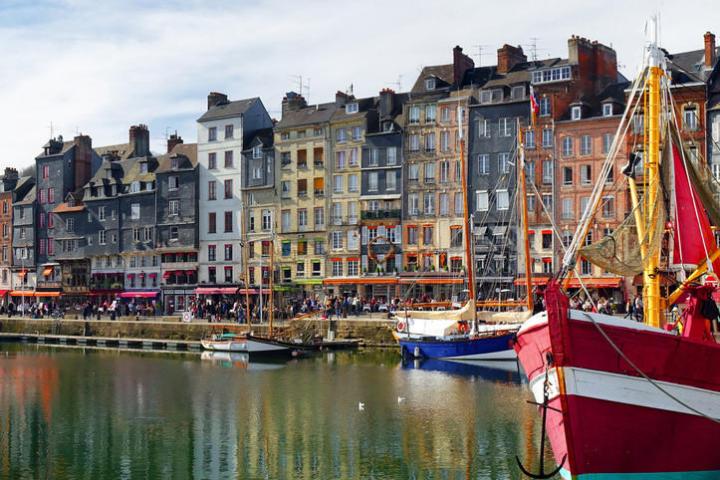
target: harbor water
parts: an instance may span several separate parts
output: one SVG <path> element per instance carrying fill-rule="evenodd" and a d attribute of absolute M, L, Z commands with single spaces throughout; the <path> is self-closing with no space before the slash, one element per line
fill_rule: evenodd
<path fill-rule="evenodd" d="M 514 457 L 518 454 L 529 468 L 537 469 L 541 430 L 535 408 L 526 402 L 530 397 L 515 363 L 505 363 L 502 368 L 436 361 L 402 364 L 395 350 L 327 354 L 284 362 L 249 362 L 242 356 L 134 352 L 0 343 L 0 479 L 202 478 L 279 479 L 522 479 Z"/>

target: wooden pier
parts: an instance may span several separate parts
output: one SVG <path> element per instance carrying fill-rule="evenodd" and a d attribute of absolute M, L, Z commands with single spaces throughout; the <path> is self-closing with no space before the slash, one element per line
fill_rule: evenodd
<path fill-rule="evenodd" d="M 0 341 L 12 341 L 29 343 L 68 345 L 136 349 L 145 350 L 190 351 L 201 351 L 202 347 L 199 341 L 167 339 L 129 338 L 63 335 L 33 333 L 12 333 L 0 332 Z"/>

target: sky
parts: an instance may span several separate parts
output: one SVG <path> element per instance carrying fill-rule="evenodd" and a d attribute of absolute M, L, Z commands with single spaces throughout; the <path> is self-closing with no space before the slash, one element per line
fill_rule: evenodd
<path fill-rule="evenodd" d="M 720 45 L 720 12 L 711 0 L 653 1 L 619 0 L 536 0 L 532 1 L 432 0 L 284 0 L 166 0 L 159 2 L 132 0 L 0 0 L 0 130 L 0 168 L 29 166 L 51 134 L 69 139 L 78 133 L 90 135 L 95 146 L 127 142 L 129 126 L 141 123 L 149 125 L 153 152 L 164 153 L 166 136 L 176 131 L 188 142 L 196 141 L 196 119 L 205 111 L 208 91 L 226 92 L 231 100 L 259 96 L 272 117 L 280 119 L 280 105 L 285 92 L 298 90 L 302 76 L 303 92 L 311 103 L 332 101 L 337 90 L 346 91 L 352 85 L 355 96 L 372 96 L 386 87 L 408 91 L 423 66 L 452 63 L 452 48 L 458 44 L 480 65 L 495 65 L 497 49 L 505 43 L 522 46 L 529 57 L 533 47 L 538 58 L 567 57 L 567 40 L 573 33 L 615 47 L 620 70 L 632 78 L 641 59 L 646 19 L 659 11 L 661 20 L 661 44 L 672 53 L 703 48 L 703 32 L 715 31 Z"/>

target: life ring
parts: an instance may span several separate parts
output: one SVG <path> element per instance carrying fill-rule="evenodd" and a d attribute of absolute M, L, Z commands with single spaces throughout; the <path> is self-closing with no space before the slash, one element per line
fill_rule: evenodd
<path fill-rule="evenodd" d="M 405 331 L 406 326 L 404 322 L 403 321 L 399 321 L 396 326 L 396 328 L 398 332 L 402 332 Z"/>
<path fill-rule="evenodd" d="M 395 247 L 393 243 L 389 241 L 388 237 L 382 236 L 377 236 L 371 240 L 368 244 L 368 258 L 372 260 L 377 263 L 386 263 L 390 260 L 394 258 L 395 254 Z M 388 244 L 390 247 L 388 251 L 385 255 L 382 260 L 378 261 L 376 253 L 374 247 L 380 240 L 384 240 L 386 242 L 382 244 Z"/>
<path fill-rule="evenodd" d="M 458 331 L 461 333 L 467 333 L 469 329 L 467 323 L 463 322 L 458 322 Z"/>

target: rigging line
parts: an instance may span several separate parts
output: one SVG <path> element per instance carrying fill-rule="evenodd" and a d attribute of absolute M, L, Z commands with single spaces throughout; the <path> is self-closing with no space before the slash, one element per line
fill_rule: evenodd
<path fill-rule="evenodd" d="M 641 376 L 656 388 L 662 393 L 676 402 L 683 407 L 698 415 L 716 423 L 720 423 L 720 418 L 713 417 L 691 406 L 668 391 L 644 372 L 633 362 L 626 355 L 610 337 L 591 315 L 581 311 L 580 313 L 586 317 L 590 321 L 618 355 L 625 361 Z"/>
<path fill-rule="evenodd" d="M 690 181 L 688 165 L 685 154 L 685 150 L 681 144 L 680 146 L 682 163 L 686 171 L 685 177 L 686 175 L 687 185 L 691 192 L 691 197 L 697 225 L 701 233 L 700 237 L 701 237 L 703 248 L 705 254 L 707 267 L 710 273 L 714 273 L 712 262 L 709 261 L 710 256 L 708 250 L 705 237 L 702 232 L 701 228 L 700 215 L 698 209 L 696 197 L 693 193 L 694 191 Z M 672 117 L 676 126 L 678 121 L 675 110 L 676 105 L 672 95 L 670 92 L 669 96 L 671 108 L 670 109 Z"/>
<path fill-rule="evenodd" d="M 563 266 L 567 268 L 571 267 L 576 262 L 575 255 L 580 245 L 581 238 L 584 237 L 583 232 L 588 229 L 591 219 L 591 213 L 597 208 L 598 198 L 602 194 L 603 186 L 613 162 L 620 148 L 620 140 L 627 132 L 630 122 L 637 108 L 637 103 L 631 112 L 629 108 L 626 109 L 616 131 L 615 137 L 611 145 L 610 149 L 601 169 L 599 180 L 593 189 L 591 196 L 591 202 L 589 202 L 578 224 L 575 235 L 563 259 Z M 640 77 L 637 77 L 633 83 L 631 94 L 628 105 L 634 104 L 640 81 Z M 645 88 L 645 84 L 643 84 L 643 89 Z"/>

